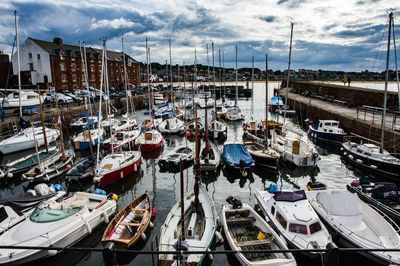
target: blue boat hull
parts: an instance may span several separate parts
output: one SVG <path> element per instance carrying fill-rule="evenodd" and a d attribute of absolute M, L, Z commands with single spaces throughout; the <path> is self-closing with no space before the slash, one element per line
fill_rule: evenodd
<path fill-rule="evenodd" d="M 321 132 L 314 130 L 311 126 L 307 134 L 311 137 L 309 138 L 314 138 L 330 142 L 341 143 L 343 143 L 345 134 L 335 134 L 327 132 Z"/>

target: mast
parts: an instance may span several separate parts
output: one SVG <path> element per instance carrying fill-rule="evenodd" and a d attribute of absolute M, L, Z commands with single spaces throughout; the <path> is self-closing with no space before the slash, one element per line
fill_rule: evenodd
<path fill-rule="evenodd" d="M 216 91 L 215 76 L 215 72 L 214 55 L 214 44 L 212 41 L 212 55 L 213 71 L 213 78 L 214 94 L 214 115 L 213 119 L 216 118 L 217 113 L 216 102 Z"/>
<path fill-rule="evenodd" d="M 183 167 L 183 163 L 181 158 L 180 160 L 180 187 L 181 193 L 180 198 L 181 204 L 181 231 L 180 240 L 183 241 L 185 240 L 185 234 L 184 215 L 184 191 L 184 182 Z"/>
<path fill-rule="evenodd" d="M 226 95 L 226 84 L 225 82 L 226 78 L 225 74 L 224 59 L 224 49 L 222 52 L 223 59 L 222 63 L 223 71 L 223 77 L 224 93 L 224 99 Z M 221 83 L 222 85 L 222 82 Z"/>
<path fill-rule="evenodd" d="M 87 60 L 86 53 L 86 46 L 85 42 L 83 42 L 84 48 L 84 62 L 85 78 L 85 82 L 87 87 L 89 104 L 89 109 L 91 113 L 92 117 L 93 115 L 92 110 L 90 102 L 91 96 L 89 83 L 88 78 Z M 99 121 L 99 117 L 101 114 L 98 115 L 98 119 Z M 94 101 L 93 104 L 95 105 Z"/>
<path fill-rule="evenodd" d="M 124 40 L 122 36 L 122 55 L 123 59 L 124 77 L 124 82 L 126 94 L 126 98 L 127 114 L 129 120 L 129 102 L 128 87 L 128 83 L 126 65 L 124 49 Z"/>
<path fill-rule="evenodd" d="M 171 90 L 171 99 L 172 107 L 173 111 L 175 109 L 174 104 L 173 86 L 173 76 L 172 61 L 171 44 L 171 39 L 169 39 L 169 49 L 170 65 L 170 72 L 171 84 L 170 82 Z"/>
<path fill-rule="evenodd" d="M 108 117 L 110 130 L 111 154 L 114 154 L 114 148 L 113 150 L 114 144 L 114 137 L 112 125 L 111 112 L 111 105 L 109 93 L 109 89 L 108 70 L 108 59 L 107 55 L 106 44 L 105 45 L 105 84 L 105 93 L 107 96 L 107 103 L 109 103 L 105 106 L 108 106 Z M 102 93 L 100 93 L 100 98 L 102 97 Z"/>
<path fill-rule="evenodd" d="M 221 50 L 217 50 L 219 51 L 219 71 L 220 87 L 220 99 L 222 99 L 222 84 L 221 69 Z"/>
<path fill-rule="evenodd" d="M 151 59 L 150 55 L 151 55 L 150 51 L 151 51 L 149 46 L 148 50 L 148 54 L 149 70 L 149 77 L 148 81 L 150 92 L 150 96 L 149 94 L 150 100 L 150 106 L 151 110 L 153 110 L 154 99 L 153 98 L 153 94 L 150 83 L 151 83 L 151 79 L 150 78 L 152 74 L 151 63 Z M 153 111 L 151 111 L 152 124 L 154 125 L 154 115 Z"/>
<path fill-rule="evenodd" d="M 103 40 L 103 48 L 102 59 L 101 70 L 100 89 L 100 94 L 99 107 L 99 111 L 98 128 L 97 135 L 100 136 L 101 123 L 102 99 L 102 92 L 104 75 L 104 71 L 105 55 L 105 48 L 106 40 Z M 96 170 L 99 163 L 100 147 L 101 138 L 99 136 L 97 145 L 96 162 Z"/>
<path fill-rule="evenodd" d="M 146 36 L 146 58 L 147 64 L 146 63 L 147 76 L 147 82 L 149 97 L 149 111 L 152 118 L 152 111 L 153 113 L 151 106 L 152 106 L 151 101 L 152 100 L 151 98 L 150 89 L 151 91 L 150 84 L 150 78 L 149 61 L 149 54 L 148 41 Z"/>
<path fill-rule="evenodd" d="M 18 17 L 16 9 L 14 12 L 15 18 L 15 33 L 16 37 L 17 55 L 17 63 L 18 77 L 18 81 L 19 99 L 19 105 L 20 117 L 22 117 L 22 112 L 21 95 L 22 91 L 21 90 L 21 85 L 20 66 L 20 57 L 19 46 L 18 27 Z M 40 98 L 40 95 L 39 96 Z"/>
<path fill-rule="evenodd" d="M 183 76 L 184 92 L 184 115 L 185 131 L 185 144 L 187 149 L 187 134 L 186 136 L 187 128 L 187 124 L 186 107 L 186 78 L 185 65 L 185 61 L 183 61 Z"/>
<path fill-rule="evenodd" d="M 42 126 L 43 134 L 44 138 L 44 142 L 46 150 L 47 153 L 48 151 L 48 142 L 46 133 L 44 117 L 42 104 L 41 99 L 40 91 L 39 86 L 37 86 L 39 97 L 40 110 L 40 114 Z"/>
<path fill-rule="evenodd" d="M 209 81 L 210 70 L 209 65 L 209 58 L 208 47 L 208 43 L 206 43 L 206 47 L 207 59 L 207 81 Z"/>
<path fill-rule="evenodd" d="M 195 53 L 194 70 L 194 85 L 192 93 L 193 93 L 193 109 L 195 105 L 195 95 L 194 91 L 196 87 L 197 89 L 197 53 L 195 48 Z M 197 110 L 196 111 L 197 113 Z"/>
<path fill-rule="evenodd" d="M 67 159 L 65 155 L 64 143 L 63 136 L 62 128 L 61 117 L 61 113 L 58 107 L 57 94 L 56 97 L 56 108 L 58 115 L 58 121 L 57 123 L 59 127 L 60 131 L 60 144 L 62 155 L 61 159 L 62 161 L 66 161 Z"/>
<path fill-rule="evenodd" d="M 268 54 L 266 54 L 266 72 L 265 76 L 266 80 L 266 88 L 265 113 L 265 130 L 264 134 L 265 140 L 265 147 L 269 146 L 268 145 Z M 254 92 L 253 90 L 253 94 L 254 96 Z M 254 56 L 253 59 L 254 61 Z M 254 86 L 253 89 L 254 91 Z"/>
<path fill-rule="evenodd" d="M 387 92 L 389 73 L 389 65 L 390 47 L 391 29 L 392 23 L 393 13 L 389 11 L 389 22 L 388 39 L 387 48 L 386 67 L 386 73 L 385 84 L 384 99 L 383 112 L 382 116 L 381 133 L 380 152 L 381 153 L 383 153 L 384 149 L 384 141 L 385 121 L 386 112 L 387 100 Z"/>
<path fill-rule="evenodd" d="M 200 151 L 198 136 L 198 129 L 197 118 L 198 120 L 197 113 L 197 104 L 194 108 L 195 112 L 195 167 L 195 175 L 194 192 L 195 196 L 194 203 L 195 210 L 197 213 L 200 202 L 198 195 L 199 195 L 199 191 L 200 173 L 200 168 L 199 149 Z"/>
<path fill-rule="evenodd" d="M 238 68 L 237 64 L 238 58 L 238 50 L 237 46 L 235 46 L 236 50 L 236 54 L 235 67 L 235 73 L 236 79 L 235 77 L 236 82 L 235 85 L 236 89 L 235 94 L 235 106 L 237 106 L 238 94 Z"/>
<path fill-rule="evenodd" d="M 293 26 L 294 24 L 291 20 L 291 28 L 290 41 L 289 52 L 288 69 L 288 74 L 286 88 L 285 104 L 285 108 L 287 105 L 288 94 L 289 86 L 290 70 L 291 58 L 292 40 L 293 30 Z M 286 110 L 284 113 L 284 122 L 285 124 L 286 116 Z M 279 105 L 279 95 L 278 97 L 278 107 Z"/>
<path fill-rule="evenodd" d="M 399 78 L 398 68 L 397 57 L 397 51 L 395 37 L 394 20 L 393 16 L 392 18 L 392 22 L 393 34 L 394 52 L 395 59 L 396 73 L 396 77 L 398 92 L 398 100 L 399 102 L 398 109 L 400 112 L 400 95 Z"/>
<path fill-rule="evenodd" d="M 253 120 L 254 112 L 254 56 L 252 56 L 252 73 L 251 71 L 252 79 L 252 94 L 251 111 L 251 120 Z"/>

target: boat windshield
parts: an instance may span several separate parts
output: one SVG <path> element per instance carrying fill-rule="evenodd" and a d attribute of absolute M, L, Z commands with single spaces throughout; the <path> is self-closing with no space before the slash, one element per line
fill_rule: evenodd
<path fill-rule="evenodd" d="M 290 223 L 289 226 L 289 231 L 295 233 L 303 234 L 307 234 L 308 233 L 307 230 L 307 226 L 302 224 Z"/>
<path fill-rule="evenodd" d="M 83 207 L 83 206 L 78 207 L 74 208 L 54 209 L 51 209 L 44 205 L 45 204 L 40 204 L 33 212 L 29 217 L 32 222 L 39 223 L 45 223 L 57 221 L 68 217 L 80 211 Z"/>

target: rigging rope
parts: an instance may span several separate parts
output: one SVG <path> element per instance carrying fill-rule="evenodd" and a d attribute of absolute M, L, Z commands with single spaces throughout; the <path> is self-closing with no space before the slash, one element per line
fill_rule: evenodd
<path fill-rule="evenodd" d="M 383 32 L 382 33 L 381 39 L 380 40 L 379 45 L 377 49 L 375 57 L 372 65 L 372 69 L 375 69 L 375 64 L 377 60 L 378 55 L 381 50 L 382 41 L 384 37 L 385 36 L 388 29 L 388 23 L 386 23 L 385 26 L 385 28 Z"/>

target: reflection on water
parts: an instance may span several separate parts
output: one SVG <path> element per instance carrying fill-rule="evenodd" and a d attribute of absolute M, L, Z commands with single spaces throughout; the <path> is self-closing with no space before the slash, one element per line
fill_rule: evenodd
<path fill-rule="evenodd" d="M 254 206 L 254 193 L 258 190 L 263 189 L 273 182 L 277 182 L 279 187 L 296 189 L 305 187 L 310 180 L 325 183 L 329 187 L 337 187 L 342 188 L 354 178 L 366 174 L 348 169 L 340 160 L 339 147 L 323 143 L 317 143 L 321 157 L 318 166 L 304 169 L 284 167 L 272 172 L 261 168 L 255 167 L 252 172 L 245 178 L 230 175 L 220 170 L 213 174 L 202 177 L 202 182 L 210 194 L 219 212 L 227 197 L 231 195 L 238 198 L 243 202 Z M 139 172 L 126 178 L 120 182 L 110 185 L 105 189 L 107 193 L 112 192 L 118 194 L 118 211 L 138 196 L 148 190 L 155 210 L 154 228 L 148 231 L 148 241 L 140 240 L 135 249 L 151 250 L 151 239 L 159 234 L 161 226 L 171 208 L 180 199 L 180 173 L 161 172 L 156 160 L 161 154 L 165 154 L 180 145 L 184 145 L 186 140 L 182 137 L 168 136 L 165 140 L 164 148 L 144 156 Z M 84 264 L 89 265 L 102 265 L 102 259 L 101 254 L 73 254 L 69 252 L 41 262 L 42 265 Z M 0 194 L 3 197 L 13 194 L 17 194 L 27 189 L 29 183 L 16 180 L 0 180 L 2 184 Z M 264 96 L 265 98 L 264 83 L 256 83 L 255 88 L 255 103 L 254 118 L 258 120 L 265 118 Z M 152 265 L 152 259 L 150 255 L 140 254 L 136 256 L 118 257 L 118 263 L 125 265 Z M 65 187 L 69 186 L 69 191 L 85 190 L 90 191 L 94 189 L 91 180 L 81 180 L 74 183 L 66 184 L 64 178 L 60 177 L 52 183 L 59 182 Z M 77 245 L 81 247 L 101 247 L 100 239 L 105 227 L 102 226 Z M 242 128 L 240 122 L 228 123 L 227 142 L 240 142 L 242 138 Z M 194 184 L 193 165 L 184 170 L 184 187 L 186 191 L 192 190 Z M 234 257 L 223 255 L 215 255 L 212 265 L 233 265 L 237 263 Z M 237 102 L 247 117 L 250 116 L 251 99 Z M 138 111 L 138 118 L 144 117 L 143 111 Z M 222 245 L 216 248 L 220 250 L 229 247 Z M 223 144 L 219 143 L 218 147 L 222 152 Z M 308 261 L 299 263 L 303 265 L 308 265 Z M 270 86 L 270 96 L 274 86 Z M 282 116 L 278 120 L 283 121 Z M 269 114 L 270 119 L 274 117 Z"/>

